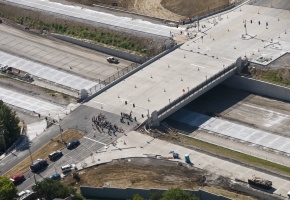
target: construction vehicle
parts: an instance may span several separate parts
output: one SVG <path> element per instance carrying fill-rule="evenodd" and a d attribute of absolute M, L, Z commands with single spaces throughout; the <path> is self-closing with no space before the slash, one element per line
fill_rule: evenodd
<path fill-rule="evenodd" d="M 272 181 L 268 181 L 270 180 L 263 179 L 259 177 L 254 176 L 250 179 L 248 179 L 248 181 L 249 185 L 250 185 L 258 187 L 265 189 L 271 189 L 272 187 Z"/>
<path fill-rule="evenodd" d="M 0 64 L 0 72 L 12 77 L 18 79 L 29 82 L 32 82 L 33 80 L 32 75 L 24 71 L 16 69 L 17 68 L 10 67 L 6 65 L 6 66 Z"/>

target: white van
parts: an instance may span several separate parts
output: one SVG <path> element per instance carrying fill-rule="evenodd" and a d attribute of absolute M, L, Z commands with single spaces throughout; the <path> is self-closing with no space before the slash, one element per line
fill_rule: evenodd
<path fill-rule="evenodd" d="M 69 165 L 65 165 L 61 167 L 63 173 L 71 171 L 71 170 L 76 168 L 76 165 L 74 164 L 67 164 Z"/>

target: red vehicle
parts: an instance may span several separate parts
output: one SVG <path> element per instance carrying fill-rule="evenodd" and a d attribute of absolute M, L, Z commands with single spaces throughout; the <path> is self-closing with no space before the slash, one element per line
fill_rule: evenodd
<path fill-rule="evenodd" d="M 15 175 L 10 178 L 11 181 L 15 184 L 16 184 L 20 182 L 25 179 L 24 174 L 17 174 L 19 175 Z"/>

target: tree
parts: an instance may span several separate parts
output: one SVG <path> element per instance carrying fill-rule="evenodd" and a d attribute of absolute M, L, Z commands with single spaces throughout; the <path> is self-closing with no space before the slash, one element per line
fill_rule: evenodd
<path fill-rule="evenodd" d="M 2 137 L 1 138 L 2 144 L 1 142 L 0 150 L 4 148 L 4 143 L 5 142 L 6 148 L 13 144 L 16 141 L 20 134 L 20 127 L 18 126 L 19 122 L 19 118 L 16 115 L 15 110 L 14 112 L 11 108 L 4 104 L 4 103 L 1 99 L 0 102 L 0 133 Z M 4 141 L 3 140 L 3 133 L 4 135 L 5 141 Z"/>
<path fill-rule="evenodd" d="M 60 183 L 59 181 L 47 178 L 43 179 L 43 181 L 39 182 L 37 182 L 32 188 L 33 191 L 37 193 L 38 197 L 43 198 L 44 198 L 47 200 L 51 200 L 55 198 L 65 198 L 71 195 L 76 195 L 76 189 L 72 188 L 73 187 L 66 186 Z M 77 195 L 78 197 L 80 196 L 78 195 Z"/>
<path fill-rule="evenodd" d="M 199 198 L 195 196 L 193 197 L 187 192 L 183 190 L 180 188 L 172 188 L 166 191 L 162 194 L 162 198 L 159 200 L 198 200 Z"/>
<path fill-rule="evenodd" d="M 133 196 L 133 200 L 144 200 L 144 198 L 142 198 L 139 194 L 136 194 Z"/>
<path fill-rule="evenodd" d="M 0 176 L 0 200 L 15 199 L 13 198 L 17 197 L 17 189 L 13 183 L 13 182 L 9 180 L 9 178 L 2 176 Z"/>

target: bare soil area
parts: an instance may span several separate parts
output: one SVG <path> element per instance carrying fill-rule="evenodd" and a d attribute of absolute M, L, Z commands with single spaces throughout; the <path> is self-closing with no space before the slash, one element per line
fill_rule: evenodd
<path fill-rule="evenodd" d="M 175 21 L 180 21 L 188 18 L 194 17 L 206 14 L 226 7 L 239 0 L 67 0 L 67 1 L 93 6 L 93 4 L 100 5 L 107 5 L 109 6 L 116 5 L 112 7 L 125 9 L 129 11 L 153 17 Z"/>
<path fill-rule="evenodd" d="M 229 187 L 230 183 L 228 179 L 209 174 L 205 171 L 193 167 L 181 166 L 176 162 L 164 160 L 145 158 L 133 158 L 131 159 L 126 159 L 114 161 L 108 164 L 97 166 L 93 168 L 83 170 L 79 172 L 79 181 L 78 181 L 70 176 L 68 176 L 62 181 L 66 184 L 79 189 L 79 186 L 106 187 L 113 187 L 124 188 L 128 187 L 141 188 L 154 188 L 167 189 L 173 187 L 180 187 L 184 189 L 196 190 L 200 189 L 239 200 L 249 200 L 254 198 L 244 195 L 234 193 Z"/>
<path fill-rule="evenodd" d="M 51 152 L 63 149 L 66 145 L 65 143 L 66 143 L 72 140 L 80 139 L 83 135 L 84 134 L 79 131 L 75 130 L 67 130 L 62 133 L 62 137 L 59 135 L 56 137 L 52 139 L 45 145 L 32 154 L 32 159 L 34 160 L 39 159 L 46 159 Z M 10 177 L 16 174 L 23 173 L 29 170 L 29 167 L 31 163 L 31 158 L 27 157 L 21 162 L 3 175 Z"/>

